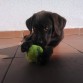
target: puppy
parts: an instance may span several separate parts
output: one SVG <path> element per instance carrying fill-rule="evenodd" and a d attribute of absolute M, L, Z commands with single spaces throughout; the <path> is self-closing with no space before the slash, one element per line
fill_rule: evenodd
<path fill-rule="evenodd" d="M 66 19 L 65 18 L 61 16 L 56 13 L 45 11 L 41 11 L 39 12 L 38 12 L 34 14 L 30 18 L 26 20 L 26 25 L 30 32 L 30 35 L 29 35 L 24 38 L 25 40 L 21 46 L 21 51 L 24 52 L 28 51 L 29 47 L 33 44 L 39 45 L 44 49 L 44 53 L 42 55 L 44 56 L 40 57 L 39 55 L 38 60 L 38 62 L 41 63 L 45 63 L 50 59 L 48 58 L 52 55 L 53 49 L 53 48 L 57 46 L 63 38 L 63 30 L 65 26 L 66 22 Z"/>

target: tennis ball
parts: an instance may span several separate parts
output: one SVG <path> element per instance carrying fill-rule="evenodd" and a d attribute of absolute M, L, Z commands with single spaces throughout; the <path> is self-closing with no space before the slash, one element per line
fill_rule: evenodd
<path fill-rule="evenodd" d="M 37 58 L 39 54 L 40 55 L 42 52 L 43 54 L 43 48 L 40 46 L 36 45 L 33 45 L 29 48 L 28 52 L 26 52 L 25 58 L 30 62 L 37 62 Z"/>

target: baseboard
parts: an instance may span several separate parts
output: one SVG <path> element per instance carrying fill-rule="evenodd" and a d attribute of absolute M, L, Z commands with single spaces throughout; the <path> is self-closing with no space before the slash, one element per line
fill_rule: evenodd
<path fill-rule="evenodd" d="M 2 32 L 1 30 L 0 34 L 0 38 L 23 38 L 24 36 L 29 34 L 30 32 L 28 30 L 24 30 L 22 31 L 4 31 Z M 72 29 L 68 28 L 70 29 L 64 29 L 64 35 L 79 35 L 83 34 L 83 28 L 70 28 Z"/>
<path fill-rule="evenodd" d="M 79 35 L 83 34 L 83 28 L 70 28 L 72 29 L 68 28 L 70 29 L 64 29 L 64 35 Z"/>

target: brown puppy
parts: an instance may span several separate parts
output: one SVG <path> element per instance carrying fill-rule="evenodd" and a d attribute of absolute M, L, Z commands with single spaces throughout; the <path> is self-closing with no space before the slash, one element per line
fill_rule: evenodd
<path fill-rule="evenodd" d="M 58 14 L 46 11 L 41 11 L 39 12 L 32 15 L 34 16 L 32 16 L 28 19 L 26 21 L 26 25 L 30 32 L 30 35 L 26 36 L 25 38 L 25 42 L 23 42 L 23 45 L 22 43 L 21 48 L 22 52 L 26 52 L 30 46 L 30 45 L 34 44 L 42 46 L 42 47 L 45 51 L 45 53 L 44 55 L 43 53 L 44 56 L 48 54 L 52 55 L 50 54 L 52 54 L 52 49 L 51 52 L 47 52 L 48 53 L 46 54 L 47 49 L 48 49 L 48 50 L 52 48 L 53 50 L 53 47 L 57 46 L 63 38 L 63 34 L 64 36 L 63 31 L 63 30 L 65 26 L 66 22 L 66 19 L 59 15 Z M 46 57 L 42 57 L 44 58 Z"/>

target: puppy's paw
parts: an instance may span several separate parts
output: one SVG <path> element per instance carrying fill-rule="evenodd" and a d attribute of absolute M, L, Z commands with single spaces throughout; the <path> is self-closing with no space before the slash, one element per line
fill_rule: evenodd
<path fill-rule="evenodd" d="M 21 51 L 24 52 L 28 52 L 29 49 L 32 44 L 32 42 L 30 41 L 26 42 L 22 42 L 24 43 L 21 45 Z"/>

